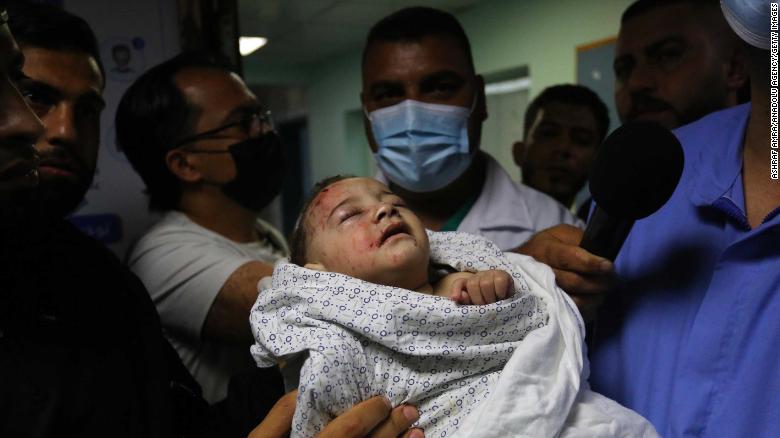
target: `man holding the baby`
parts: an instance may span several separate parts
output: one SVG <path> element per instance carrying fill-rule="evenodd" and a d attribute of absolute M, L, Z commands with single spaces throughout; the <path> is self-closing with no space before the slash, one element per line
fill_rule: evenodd
<path fill-rule="evenodd" d="M 151 207 L 166 212 L 161 222 L 139 241 L 127 261 L 154 297 L 168 336 L 212 403 L 224 398 L 229 377 L 253 364 L 247 350 L 251 338 L 247 323 L 249 311 L 258 294 L 258 281 L 269 276 L 275 262 L 288 253 L 275 231 L 256 222 L 257 213 L 271 201 L 280 188 L 283 157 L 270 119 L 240 78 L 213 60 L 182 55 L 147 71 L 128 89 L 117 112 L 117 139 L 148 187 Z M 364 54 L 362 102 L 366 116 L 366 133 L 381 172 L 379 176 L 419 218 L 425 229 L 477 233 L 495 242 L 502 251 L 517 248 L 534 233 L 559 223 L 579 224 L 566 208 L 540 192 L 513 182 L 496 161 L 479 150 L 481 126 L 487 116 L 483 80 L 475 72 L 467 37 L 457 20 L 449 14 L 429 8 L 408 8 L 384 18 L 370 31 Z M 349 416 L 370 430 L 382 419 L 380 430 L 405 430 L 417 415 L 407 407 L 381 409 L 371 408 L 361 405 Z M 417 144 L 398 142 L 399 137 L 410 138 Z M 435 148 L 425 148 L 436 137 Z M 167 96 L 155 100 L 148 96 Z"/>

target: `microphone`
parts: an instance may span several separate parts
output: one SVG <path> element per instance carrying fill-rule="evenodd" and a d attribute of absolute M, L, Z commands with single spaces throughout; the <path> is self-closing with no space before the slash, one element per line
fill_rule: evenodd
<path fill-rule="evenodd" d="M 599 149 L 591 167 L 589 188 L 596 205 L 579 247 L 614 262 L 635 221 L 648 216 L 662 207 L 672 195 L 682 174 L 684 159 L 682 148 L 678 140 L 669 130 L 654 122 L 636 121 L 621 126 L 608 136 Z"/>

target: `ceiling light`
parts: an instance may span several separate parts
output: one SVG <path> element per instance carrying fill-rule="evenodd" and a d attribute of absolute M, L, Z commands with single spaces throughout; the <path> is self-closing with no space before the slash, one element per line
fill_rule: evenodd
<path fill-rule="evenodd" d="M 265 45 L 267 42 L 267 38 L 261 37 L 247 37 L 243 36 L 239 38 L 239 51 L 242 56 L 246 56 L 254 52 Z"/>
<path fill-rule="evenodd" d="M 531 82 L 530 78 L 525 77 L 497 82 L 490 83 L 485 85 L 485 94 L 488 95 L 502 94 L 524 90 L 528 90 L 531 86 Z"/>

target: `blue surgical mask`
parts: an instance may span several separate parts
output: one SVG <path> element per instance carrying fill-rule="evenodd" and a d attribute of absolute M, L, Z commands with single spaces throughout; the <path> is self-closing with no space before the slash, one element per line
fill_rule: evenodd
<path fill-rule="evenodd" d="M 768 50 L 770 46 L 770 0 L 721 0 L 721 7 L 728 22 L 737 35 L 746 42 L 761 49 Z"/>
<path fill-rule="evenodd" d="M 398 104 L 376 110 L 367 115 L 371 123 L 372 130 L 378 149 L 374 156 L 379 168 L 391 182 L 409 191 L 422 193 L 434 191 L 443 188 L 461 176 L 471 164 L 475 153 L 469 152 L 468 129 L 468 120 L 471 113 L 470 109 L 458 106 L 424 103 L 412 100 L 406 100 Z"/>

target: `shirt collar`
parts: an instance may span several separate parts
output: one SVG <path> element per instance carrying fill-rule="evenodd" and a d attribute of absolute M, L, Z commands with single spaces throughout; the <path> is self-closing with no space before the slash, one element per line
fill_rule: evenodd
<path fill-rule="evenodd" d="M 744 209 L 743 193 L 736 194 L 737 190 L 742 190 L 741 179 L 743 143 L 751 104 L 744 104 L 737 107 L 714 113 L 694 123 L 675 130 L 675 133 L 682 143 L 685 154 L 685 166 L 691 175 L 690 196 L 694 205 L 701 207 L 713 205 L 718 199 L 724 197 Z"/>
<path fill-rule="evenodd" d="M 526 202 L 507 202 L 507 200 L 516 200 L 519 196 L 515 193 L 518 189 L 516 184 L 495 159 L 484 151 L 480 151 L 486 162 L 486 179 L 481 192 L 473 206 L 462 220 L 461 225 L 476 221 L 478 229 L 483 230 L 501 228 L 516 228 L 533 229 L 533 223 Z M 376 173 L 374 178 L 384 184 L 388 184 L 388 180 L 381 170 Z M 503 205 L 505 208 L 496 208 L 495 205 Z"/>
<path fill-rule="evenodd" d="M 472 209 L 461 223 L 474 223 L 478 229 L 483 230 L 506 228 L 517 229 L 533 229 L 534 225 L 526 202 L 515 202 L 519 200 L 525 201 L 522 194 L 518 194 L 519 187 L 496 160 L 488 154 L 482 152 L 486 161 L 486 179 L 482 190 Z"/>

